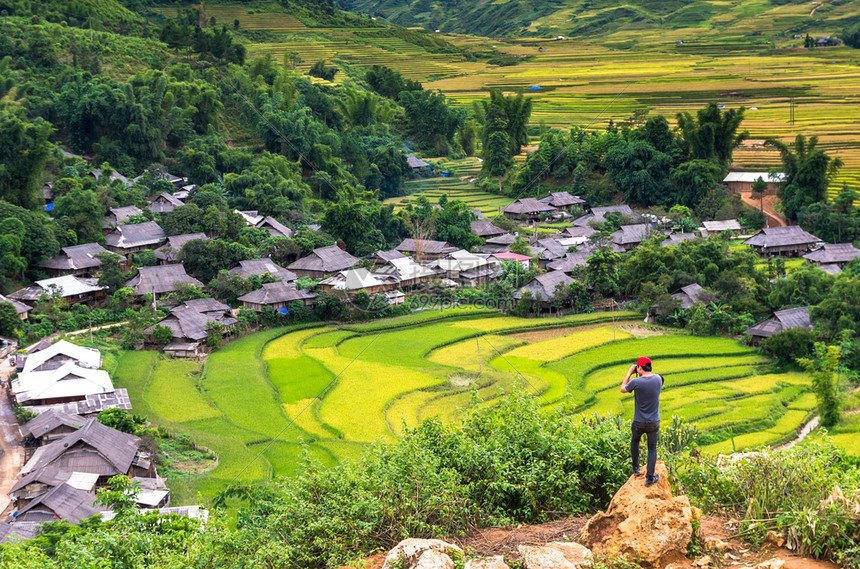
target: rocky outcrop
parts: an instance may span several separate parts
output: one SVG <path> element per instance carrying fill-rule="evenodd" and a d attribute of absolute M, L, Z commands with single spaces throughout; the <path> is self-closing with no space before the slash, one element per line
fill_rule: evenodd
<path fill-rule="evenodd" d="M 525 569 L 580 569 L 591 556 L 591 550 L 577 543 L 552 542 L 542 546 L 536 546 L 522 545 L 518 546 L 518 551 L 522 558 Z"/>
<path fill-rule="evenodd" d="M 409 538 L 398 543 L 386 556 L 383 569 L 453 569 L 454 566 L 450 556 L 454 555 L 463 558 L 464 554 L 463 550 L 457 546 L 437 539 L 423 539 Z"/>
<path fill-rule="evenodd" d="M 692 521 L 699 518 L 702 512 L 691 506 L 686 496 L 673 497 L 669 486 L 667 469 L 662 462 L 658 462 L 656 472 L 661 477 L 658 483 L 646 488 L 644 476 L 632 476 L 619 490 L 611 501 L 607 511 L 596 514 L 583 529 L 579 541 L 592 550 L 595 555 L 607 557 L 624 557 L 637 560 L 642 565 L 652 567 L 663 567 L 670 562 L 684 557 L 692 535 Z"/>

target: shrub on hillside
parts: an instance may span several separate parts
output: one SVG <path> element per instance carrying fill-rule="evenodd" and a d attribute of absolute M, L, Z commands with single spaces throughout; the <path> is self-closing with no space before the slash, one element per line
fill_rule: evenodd
<path fill-rule="evenodd" d="M 375 443 L 356 463 L 344 463 L 330 470 L 310 461 L 297 479 L 285 479 L 264 490 L 232 489 L 224 495 L 249 497 L 250 511 L 241 516 L 241 530 L 257 537 L 252 542 L 262 542 L 260 533 L 278 537 L 279 542 L 292 544 L 291 564 L 298 566 L 341 565 L 359 552 L 391 547 L 405 537 L 433 537 L 462 534 L 472 527 L 541 522 L 561 515 L 580 514 L 602 508 L 626 479 L 629 468 L 629 433 L 625 422 L 595 421 L 585 423 L 580 419 L 545 412 L 537 399 L 523 392 L 509 395 L 501 405 L 489 410 L 476 405 L 467 414 L 461 426 L 451 426 L 432 419 L 413 429 L 406 429 L 394 444 Z"/>
<path fill-rule="evenodd" d="M 807 440 L 789 449 L 773 451 L 764 450 L 727 465 L 718 464 L 717 459 L 706 455 L 676 461 L 673 469 L 678 484 L 693 504 L 709 514 L 722 514 L 741 520 L 741 534 L 756 541 L 762 539 L 769 529 L 785 531 L 791 544 L 814 556 L 846 561 L 857 555 L 856 544 L 860 534 L 860 519 L 850 511 L 852 503 L 860 502 L 860 461 L 826 439 L 815 441 Z M 822 504 L 838 487 L 846 499 Z"/>

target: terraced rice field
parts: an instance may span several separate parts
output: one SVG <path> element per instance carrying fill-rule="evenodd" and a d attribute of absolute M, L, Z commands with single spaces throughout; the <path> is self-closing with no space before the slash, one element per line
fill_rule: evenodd
<path fill-rule="evenodd" d="M 271 330 L 245 337 L 210 355 L 205 365 L 163 358 L 152 352 L 127 352 L 121 356 L 115 375 L 117 385 L 129 389 L 135 412 L 178 432 L 186 432 L 219 454 L 218 466 L 208 474 L 171 479 L 177 504 L 209 497 L 232 482 L 260 480 L 295 473 L 304 452 L 328 465 L 357 454 L 371 441 L 393 438 L 400 430 L 432 417 L 453 422 L 469 404 L 493 405 L 509 390 L 522 387 L 540 399 L 547 412 L 632 415 L 632 397 L 618 394 L 618 386 L 631 360 L 642 353 L 655 359 L 657 370 L 666 376 L 663 415 L 678 414 L 698 424 L 709 451 L 728 450 L 747 448 L 789 439 L 815 406 L 805 374 L 765 375 L 761 368 L 767 361 L 754 350 L 730 339 L 677 336 L 667 329 L 661 334 L 638 338 L 639 314 L 626 312 L 585 314 L 557 318 L 521 319 L 474 307 L 416 313 L 400 318 L 356 324 L 311 326 Z"/>

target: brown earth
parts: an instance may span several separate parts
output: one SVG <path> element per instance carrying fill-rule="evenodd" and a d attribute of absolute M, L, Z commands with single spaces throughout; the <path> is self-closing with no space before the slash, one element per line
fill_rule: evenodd
<path fill-rule="evenodd" d="M 776 212 L 775 205 L 778 199 L 776 195 L 765 195 L 763 198 L 763 211 L 768 220 L 768 227 L 782 227 L 787 225 L 786 221 L 781 215 Z M 762 203 L 757 199 L 753 199 L 751 192 L 738 192 L 743 202 L 748 205 L 757 209 L 762 209 Z"/>

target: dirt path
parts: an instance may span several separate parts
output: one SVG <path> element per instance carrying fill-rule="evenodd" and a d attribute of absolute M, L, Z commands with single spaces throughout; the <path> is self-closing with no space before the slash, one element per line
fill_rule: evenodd
<path fill-rule="evenodd" d="M 12 503 L 7 494 L 18 480 L 18 473 L 23 465 L 24 452 L 20 444 L 20 435 L 7 390 L 4 388 L 0 390 L 0 515 L 1 519 L 11 512 Z M 7 358 L 1 358 L 0 363 L 0 378 L 4 383 L 8 381 L 12 370 Z"/>
<path fill-rule="evenodd" d="M 815 6 L 816 7 L 812 9 L 809 15 L 810 17 L 814 16 L 815 11 L 819 8 L 823 6 L 824 2 L 821 3 Z"/>
<path fill-rule="evenodd" d="M 768 227 L 782 227 L 788 224 L 775 210 L 775 203 L 778 198 L 773 195 L 766 195 L 763 199 L 763 211 L 768 220 Z M 740 192 L 741 199 L 746 204 L 757 209 L 761 209 L 762 205 L 759 200 L 752 198 L 751 192 Z"/>

